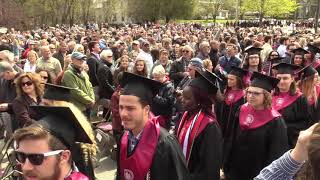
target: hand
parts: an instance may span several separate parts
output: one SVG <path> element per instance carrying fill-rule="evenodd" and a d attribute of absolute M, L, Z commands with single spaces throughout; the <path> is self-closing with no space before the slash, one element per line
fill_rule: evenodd
<path fill-rule="evenodd" d="M 184 77 L 189 76 L 189 72 L 183 72 Z"/>
<path fill-rule="evenodd" d="M 317 123 L 315 124 L 307 129 L 308 130 L 301 131 L 298 138 L 295 148 L 291 151 L 291 157 L 296 161 L 301 163 L 308 159 L 308 147 L 310 140 L 310 138 L 312 134 L 314 129 L 320 123 Z"/>
<path fill-rule="evenodd" d="M 4 103 L 0 104 L 0 112 L 3 112 L 8 110 L 8 103 Z"/>

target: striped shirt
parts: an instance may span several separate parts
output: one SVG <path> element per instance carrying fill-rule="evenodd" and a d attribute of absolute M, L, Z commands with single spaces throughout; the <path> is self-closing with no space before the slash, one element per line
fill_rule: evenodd
<path fill-rule="evenodd" d="M 304 163 L 299 163 L 294 160 L 290 155 L 291 150 L 287 152 L 278 159 L 274 161 L 268 166 L 263 169 L 258 176 L 253 179 L 255 180 L 292 180 L 294 175 L 296 174 L 303 164 Z"/>

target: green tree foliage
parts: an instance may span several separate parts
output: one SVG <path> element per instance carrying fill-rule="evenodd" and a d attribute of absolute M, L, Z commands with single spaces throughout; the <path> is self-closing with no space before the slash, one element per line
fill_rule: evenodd
<path fill-rule="evenodd" d="M 167 23 L 168 21 L 172 19 L 179 18 L 186 18 L 190 17 L 192 13 L 194 0 L 130 0 L 128 5 L 129 9 L 128 9 L 130 17 L 131 17 L 136 21 L 141 22 L 146 21 L 148 20 L 153 21 L 161 19 L 165 19 Z"/>
<path fill-rule="evenodd" d="M 244 0 L 242 1 L 241 12 L 244 13 L 259 13 L 261 19 L 266 16 L 276 18 L 281 18 L 290 16 L 298 7 L 296 0 Z"/>

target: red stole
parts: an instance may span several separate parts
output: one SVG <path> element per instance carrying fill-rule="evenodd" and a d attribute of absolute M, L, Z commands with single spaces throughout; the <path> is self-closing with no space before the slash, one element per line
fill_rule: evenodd
<path fill-rule="evenodd" d="M 242 90 L 228 90 L 226 94 L 225 104 L 226 103 L 228 105 L 230 105 L 236 102 L 240 99 L 245 95 L 244 90 L 240 89 Z"/>
<path fill-rule="evenodd" d="M 274 119 L 274 118 L 282 116 L 281 115 L 279 112 L 272 108 L 261 110 L 256 110 L 251 107 L 247 102 L 246 104 L 242 105 L 240 109 L 239 122 L 241 130 L 255 129 L 260 127 L 266 124 Z"/>
<path fill-rule="evenodd" d="M 184 154 L 186 158 L 187 164 L 189 161 L 193 144 L 195 139 L 207 126 L 209 124 L 216 121 L 215 117 L 206 116 L 203 111 L 199 111 L 198 114 L 191 116 L 191 118 L 190 119 L 186 119 L 188 112 L 186 111 L 183 116 L 179 125 L 179 127 L 177 133 L 178 138 Z M 189 129 L 191 125 L 191 129 L 189 131 Z M 187 145 L 185 142 L 187 139 Z"/>
<path fill-rule="evenodd" d="M 276 110 L 278 111 L 283 109 L 287 107 L 297 100 L 302 94 L 299 90 L 295 95 L 291 96 L 290 93 L 291 92 L 283 93 L 279 93 L 279 95 L 274 95 L 272 98 L 272 107 Z"/>
<path fill-rule="evenodd" d="M 127 153 L 128 143 L 128 131 L 125 132 L 121 140 L 120 155 L 120 172 L 122 180 L 144 180 L 148 173 L 151 166 L 158 141 L 160 133 L 160 127 L 157 121 L 153 118 L 149 118 L 148 122 L 144 128 L 141 138 L 139 142 L 136 146 L 134 151 L 132 155 L 128 157 Z"/>
<path fill-rule="evenodd" d="M 71 172 L 73 173 L 64 179 L 66 180 L 89 180 L 89 178 L 80 172 Z"/>

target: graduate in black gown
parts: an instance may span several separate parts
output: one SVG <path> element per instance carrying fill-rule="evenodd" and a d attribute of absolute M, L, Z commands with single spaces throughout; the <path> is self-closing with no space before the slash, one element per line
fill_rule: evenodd
<path fill-rule="evenodd" d="M 121 138 L 120 147 L 118 148 L 117 173 L 116 179 L 120 180 L 142 180 L 146 179 L 159 180 L 189 180 L 189 175 L 185 160 L 178 142 L 175 136 L 171 135 L 164 129 L 160 127 L 156 117 L 153 116 L 150 112 L 150 104 L 152 103 L 152 99 L 156 94 L 162 83 L 137 75 L 125 72 L 121 84 L 122 90 L 119 102 L 119 112 L 125 131 Z"/>
<path fill-rule="evenodd" d="M 310 116 L 308 109 L 308 105 L 306 97 L 297 89 L 294 77 L 294 71 L 301 67 L 290 64 L 284 63 L 280 63 L 272 68 L 277 70 L 276 78 L 280 80 L 273 94 L 272 100 L 272 104 L 273 108 L 277 110 L 282 116 L 285 122 L 286 122 L 288 138 L 288 143 L 290 148 L 293 148 L 295 145 L 300 131 L 305 129 L 309 126 Z"/>
<path fill-rule="evenodd" d="M 244 89 L 245 89 L 243 78 L 247 75 L 248 71 L 233 66 L 230 72 L 227 76 L 227 87 L 223 95 L 223 101 L 219 102 L 215 104 L 215 110 L 217 117 L 217 119 L 221 128 L 223 137 L 224 138 L 230 134 L 226 131 L 228 131 L 229 124 L 233 124 L 230 120 L 234 120 L 234 117 L 235 113 L 241 105 L 245 103 L 245 96 L 244 98 L 245 93 Z"/>
<path fill-rule="evenodd" d="M 182 106 L 185 111 L 181 120 L 177 131 L 177 135 L 182 149 L 185 156 L 190 174 L 192 180 L 220 180 L 220 172 L 222 157 L 222 138 L 220 129 L 215 116 L 212 112 L 212 100 L 209 98 L 215 95 L 218 89 L 215 85 L 217 77 L 212 73 L 208 71 L 203 72 L 197 72 L 201 75 L 192 80 L 188 86 L 183 89 Z"/>
<path fill-rule="evenodd" d="M 271 91 L 277 84 L 279 80 L 256 72 L 254 72 L 252 78 L 251 83 L 246 92 L 247 103 L 246 103 L 240 107 L 235 117 L 236 118 L 234 126 L 232 145 L 228 156 L 224 165 L 224 171 L 226 179 L 235 180 L 251 180 L 266 166 L 279 157 L 288 150 L 286 127 L 281 114 L 271 107 Z"/>
<path fill-rule="evenodd" d="M 301 80 L 299 83 L 299 87 L 304 95 L 306 96 L 309 108 L 310 114 L 310 123 L 309 125 L 319 122 L 320 118 L 320 102 L 319 98 L 320 94 L 320 85 L 318 81 L 318 71 L 317 71 L 310 65 L 304 68 L 298 72 L 299 76 Z"/>

